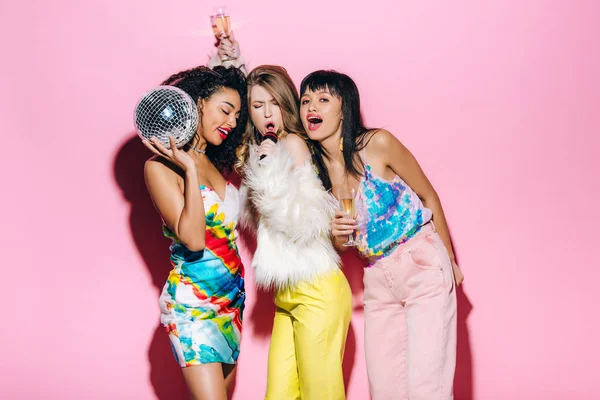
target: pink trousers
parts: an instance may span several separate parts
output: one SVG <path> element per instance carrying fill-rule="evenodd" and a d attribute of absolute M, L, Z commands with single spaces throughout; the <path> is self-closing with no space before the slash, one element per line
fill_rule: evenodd
<path fill-rule="evenodd" d="M 429 222 L 411 239 L 399 246 L 390 254 L 378 260 L 365 270 L 364 277 L 365 345 L 367 369 L 371 396 L 373 400 L 445 400 L 453 398 L 453 383 L 456 360 L 456 296 L 452 267 L 446 250 L 433 224 Z"/>

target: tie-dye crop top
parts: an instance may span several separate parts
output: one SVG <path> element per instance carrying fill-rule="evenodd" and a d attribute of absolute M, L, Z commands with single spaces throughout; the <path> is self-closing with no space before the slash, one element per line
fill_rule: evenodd
<path fill-rule="evenodd" d="M 432 211 L 424 206 L 419 198 L 415 193 L 398 175 L 391 180 L 383 179 L 372 172 L 370 167 L 365 161 L 365 169 L 363 177 L 359 185 L 356 201 L 357 211 L 357 227 L 356 238 L 358 251 L 365 257 L 376 258 L 386 255 L 398 245 L 405 242 L 416 234 L 422 226 L 432 219 Z"/>

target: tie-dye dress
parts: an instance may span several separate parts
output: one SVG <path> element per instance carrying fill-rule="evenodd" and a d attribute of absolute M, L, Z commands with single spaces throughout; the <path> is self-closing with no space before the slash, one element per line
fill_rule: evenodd
<path fill-rule="evenodd" d="M 245 299 L 244 284 L 244 271 L 236 243 L 237 235 L 236 226 L 239 215 L 240 200 L 238 191 L 229 181 L 226 186 L 225 200 L 221 200 L 215 191 L 205 186 L 201 187 L 206 216 L 206 246 L 204 251 L 189 251 L 165 225 L 162 232 L 172 240 L 170 261 L 173 267 L 160 297 L 161 321 L 169 335 L 174 355 L 181 367 L 217 362 L 235 365 L 239 355 L 243 312 Z"/>

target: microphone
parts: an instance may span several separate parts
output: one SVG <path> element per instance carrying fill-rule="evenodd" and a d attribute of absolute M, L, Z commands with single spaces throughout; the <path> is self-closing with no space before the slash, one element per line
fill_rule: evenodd
<path fill-rule="evenodd" d="M 262 142 L 264 142 L 266 140 L 270 140 L 274 142 L 275 143 L 277 143 L 278 139 L 277 135 L 273 132 L 268 132 L 263 135 L 261 143 Z M 265 158 L 267 156 L 264 154 L 262 155 L 261 155 L 259 159 L 261 160 Z"/>

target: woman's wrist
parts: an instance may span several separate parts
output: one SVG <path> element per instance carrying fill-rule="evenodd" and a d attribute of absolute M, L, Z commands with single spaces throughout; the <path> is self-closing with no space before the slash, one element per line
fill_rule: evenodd
<path fill-rule="evenodd" d="M 193 166 L 184 168 L 186 179 L 196 179 L 197 181 L 197 171 L 195 165 Z"/>

